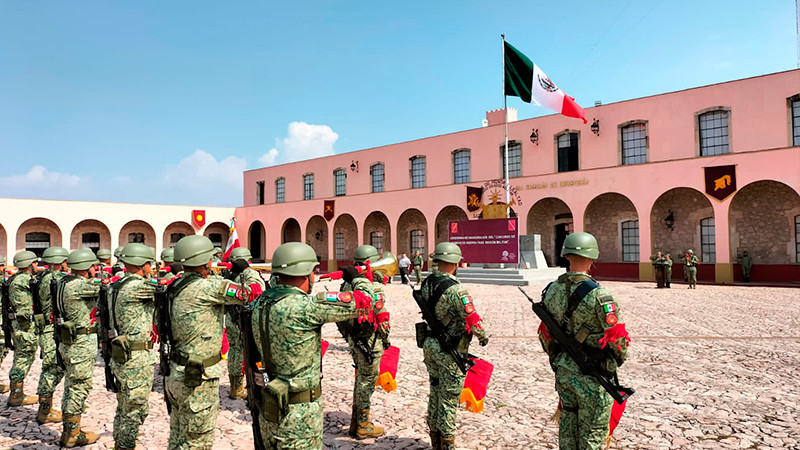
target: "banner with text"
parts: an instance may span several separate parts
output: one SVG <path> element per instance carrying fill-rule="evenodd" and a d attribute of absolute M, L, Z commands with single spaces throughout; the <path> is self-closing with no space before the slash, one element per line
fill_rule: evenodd
<path fill-rule="evenodd" d="M 464 258 L 462 262 L 471 263 L 501 263 L 514 264 L 518 263 L 519 245 L 518 218 L 504 218 L 500 219 L 469 220 L 449 223 L 449 241 L 459 245 Z"/>

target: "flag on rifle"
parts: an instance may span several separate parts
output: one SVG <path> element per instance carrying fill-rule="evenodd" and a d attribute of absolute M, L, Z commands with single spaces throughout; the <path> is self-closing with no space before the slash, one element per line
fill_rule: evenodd
<path fill-rule="evenodd" d="M 494 368 L 492 364 L 484 360 L 476 358 L 470 358 L 475 364 L 468 370 L 463 388 L 460 396 L 459 403 L 466 403 L 466 409 L 471 412 L 480 413 L 484 408 L 484 401 L 487 391 L 489 381 Z"/>
<path fill-rule="evenodd" d="M 379 375 L 375 385 L 381 387 L 388 393 L 394 391 L 397 387 L 396 379 L 399 360 L 399 347 L 391 346 L 385 350 L 380 362 Z"/>
<path fill-rule="evenodd" d="M 229 236 L 223 258 L 224 261 L 227 261 L 230 255 L 231 249 L 237 248 L 241 246 L 240 241 L 239 243 L 238 233 L 236 229 L 236 219 L 234 216 L 231 220 L 229 228 Z"/>

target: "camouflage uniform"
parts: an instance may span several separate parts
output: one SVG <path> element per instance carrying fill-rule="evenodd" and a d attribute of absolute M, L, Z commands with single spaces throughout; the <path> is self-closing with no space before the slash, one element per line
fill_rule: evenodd
<path fill-rule="evenodd" d="M 33 300 L 30 286 L 31 274 L 26 272 L 19 272 L 11 281 L 9 288 L 10 305 L 18 318 L 12 322 L 13 332 L 13 342 L 14 346 L 13 363 L 9 373 L 10 383 L 14 384 L 23 382 L 35 358 L 39 342 L 39 335 L 31 319 L 33 315 Z"/>
<path fill-rule="evenodd" d="M 98 298 L 102 281 L 98 279 L 89 279 L 73 275 L 62 278 L 59 282 L 61 293 L 64 320 L 73 322 L 79 332 L 71 344 L 62 342 L 59 350 L 66 364 L 66 375 L 62 405 L 62 411 L 65 416 L 79 416 L 83 414 L 87 397 L 92 388 L 92 378 L 98 346 L 98 339 L 95 328 L 91 323 L 90 313 L 96 305 Z"/>
<path fill-rule="evenodd" d="M 664 268 L 664 281 L 666 289 L 671 287 L 671 282 L 672 270 L 673 262 L 669 254 L 665 255 Z"/>
<path fill-rule="evenodd" d="M 5 346 L 5 335 L 3 331 L 2 327 L 0 327 L 0 365 L 8 353 L 8 350 Z M 8 276 L 4 266 L 6 260 L 0 255 L 0 266 L 3 266 L 3 268 L 0 272 L 0 279 L 4 284 L 7 280 Z M 8 320 L 3 318 L 2 320 Z M 0 385 L 1 387 L 6 385 Z"/>
<path fill-rule="evenodd" d="M 752 264 L 752 258 L 746 251 L 741 259 L 741 266 L 743 274 L 744 281 L 749 283 Z"/>
<path fill-rule="evenodd" d="M 683 261 L 690 289 L 695 289 L 697 282 L 697 267 L 699 264 L 699 259 L 693 254 L 686 254 Z"/>
<path fill-rule="evenodd" d="M 540 333 L 540 340 L 544 349 L 550 357 L 551 366 L 555 372 L 555 386 L 560 398 L 562 409 L 559 426 L 559 447 L 563 450 L 582 450 L 601 449 L 609 432 L 609 422 L 613 400 L 594 377 L 582 373 L 572 358 L 565 352 L 557 352 L 550 347 L 550 341 Z M 627 353 L 627 344 L 623 343 L 621 351 L 614 345 L 607 346 L 605 351 L 601 351 L 599 340 L 604 337 L 604 330 L 618 323 L 624 323 L 617 304 L 608 290 L 602 287 L 597 287 L 582 298 L 567 324 L 565 331 L 583 343 L 584 349 L 604 356 L 605 370 L 610 373 L 616 372 L 617 366 L 625 360 Z M 548 286 L 543 302 L 557 323 L 564 323 L 569 297 L 583 281 L 592 279 L 587 274 L 576 272 L 567 272 Z"/>
<path fill-rule="evenodd" d="M 243 347 L 237 315 L 230 309 L 226 310 L 226 317 L 225 326 L 229 344 L 229 348 L 227 356 L 227 365 L 229 374 L 231 378 L 231 392 L 234 392 L 236 387 L 241 386 L 242 382 L 243 358 Z M 266 284 L 260 274 L 255 270 L 248 267 L 240 274 L 235 277 L 234 282 L 246 286 L 253 284 L 257 284 L 261 286 L 262 291 L 266 289 Z"/>
<path fill-rule="evenodd" d="M 295 287 L 277 283 L 259 297 L 252 319 L 255 341 L 261 355 L 267 355 L 266 344 L 270 347 L 274 371 L 273 377 L 284 381 L 288 384 L 290 393 L 309 391 L 320 387 L 321 373 L 321 329 L 323 324 L 356 318 L 358 314 L 354 301 L 345 302 L 326 299 L 325 292 L 312 296 Z M 278 423 L 268 421 L 263 414 L 259 417 L 261 434 L 267 447 L 281 449 L 322 449 L 323 415 L 322 399 L 317 397 L 313 401 L 288 405 L 288 414 Z M 268 326 L 270 342 L 266 343 L 262 340 Z"/>
<path fill-rule="evenodd" d="M 219 409 L 219 377 L 223 373 L 220 354 L 224 312 L 224 306 L 242 304 L 240 286 L 220 277 L 205 278 L 189 271 L 181 279 L 170 284 L 171 289 L 183 281 L 189 283 L 171 301 L 172 340 L 170 375 L 166 380 L 165 392 L 171 407 L 169 449 L 212 448 L 216 421 Z M 185 385 L 185 363 L 181 364 L 175 358 L 199 357 L 204 361 L 217 361 L 203 368 L 201 385 L 193 388 Z"/>
<path fill-rule="evenodd" d="M 421 254 L 417 253 L 413 259 L 413 267 L 416 279 L 416 284 L 420 284 L 421 280 L 421 272 L 424 262 L 423 258 Z"/>
<path fill-rule="evenodd" d="M 146 280 L 138 274 L 128 274 L 124 279 L 116 283 L 112 292 L 109 296 L 112 326 L 120 336 L 125 336 L 129 344 L 138 347 L 130 351 L 130 359 L 121 365 L 112 359 L 111 367 L 117 382 L 118 390 L 116 397 L 118 403 L 114 420 L 113 435 L 117 447 L 134 449 L 140 428 L 149 413 L 149 406 L 148 402 L 154 379 L 154 371 L 153 366 L 156 361 L 150 338 L 153 323 L 155 283 Z"/>
<path fill-rule="evenodd" d="M 430 335 L 425 338 L 423 346 L 424 360 L 430 378 L 430 392 L 428 406 L 427 423 L 432 435 L 439 433 L 442 439 L 454 440 L 456 430 L 456 413 L 465 378 L 455 362 L 448 352 L 442 350 L 438 341 L 434 336 Z M 466 317 L 476 312 L 472 299 L 467 290 L 460 284 L 455 276 L 445 272 L 436 271 L 426 278 L 421 288 L 424 297 L 428 303 L 436 302 L 434 313 L 436 317 L 443 325 L 447 334 L 453 337 L 459 342 L 455 350 L 462 354 L 467 354 L 473 334 L 477 336 L 481 341 L 488 340 L 487 332 L 480 326 L 474 325 L 470 327 L 470 333 L 466 331 Z M 431 298 L 438 284 L 452 279 L 456 283 L 445 290 L 438 301 Z"/>
<path fill-rule="evenodd" d="M 58 280 L 64 277 L 66 273 L 50 269 L 47 269 L 41 277 L 38 287 L 42 313 L 46 324 L 43 329 L 39 331 L 39 344 L 41 348 L 42 362 L 42 370 L 37 391 L 37 395 L 47 398 L 52 396 L 55 389 L 58 384 L 64 376 L 64 371 L 57 365 L 56 347 L 53 335 L 54 331 L 54 326 L 50 319 L 52 312 L 52 305 L 50 291 L 50 284 L 53 279 Z"/>

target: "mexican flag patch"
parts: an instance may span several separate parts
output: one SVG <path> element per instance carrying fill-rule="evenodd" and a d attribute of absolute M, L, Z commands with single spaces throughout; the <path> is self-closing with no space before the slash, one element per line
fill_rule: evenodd
<path fill-rule="evenodd" d="M 606 314 L 614 313 L 616 310 L 615 305 L 612 303 L 604 303 L 606 304 L 602 304 L 603 310 Z"/>
<path fill-rule="evenodd" d="M 225 296 L 229 297 L 233 297 L 235 298 L 239 297 L 239 292 L 240 294 L 241 288 L 237 285 L 233 284 L 229 284 L 225 292 Z"/>
<path fill-rule="evenodd" d="M 335 302 L 350 303 L 353 297 L 351 292 L 338 292 L 330 291 L 325 293 L 325 300 L 329 302 Z"/>

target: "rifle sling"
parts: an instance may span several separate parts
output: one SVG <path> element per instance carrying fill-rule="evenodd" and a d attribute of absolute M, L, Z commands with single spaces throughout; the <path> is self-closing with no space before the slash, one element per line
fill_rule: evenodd
<path fill-rule="evenodd" d="M 270 335 L 269 318 L 272 306 L 273 306 L 291 294 L 291 292 L 287 292 L 273 301 L 268 301 L 264 303 L 264 311 L 261 317 L 260 327 L 262 332 L 261 334 L 262 346 L 264 353 L 261 357 L 262 359 L 262 366 L 266 372 L 270 380 L 274 379 L 274 363 L 272 357 L 270 339 Z"/>
<path fill-rule="evenodd" d="M 436 323 L 434 324 L 429 324 L 432 330 L 435 329 L 441 330 L 442 333 L 446 333 L 446 329 L 442 322 L 435 316 L 435 310 L 438 303 L 446 290 L 459 283 L 451 278 L 443 278 L 436 286 L 430 298 L 428 305 L 430 309 L 431 316 Z M 442 348 L 443 351 L 450 351 L 450 348 Z M 427 278 L 426 281 L 433 278 Z"/>
<path fill-rule="evenodd" d="M 186 288 L 194 282 L 204 278 L 200 273 L 194 272 L 188 272 L 167 287 L 167 304 L 162 306 L 165 317 L 163 319 L 169 340 L 170 344 L 174 346 L 174 340 L 171 327 L 172 325 L 171 318 L 172 314 L 171 309 L 174 299 Z"/>

